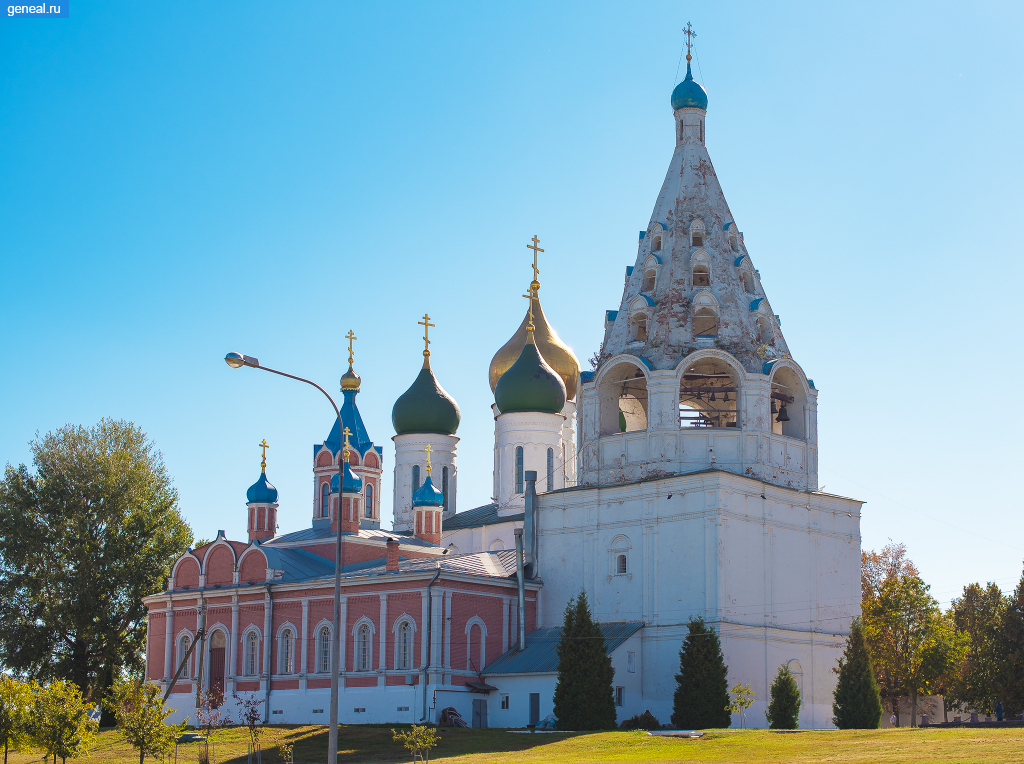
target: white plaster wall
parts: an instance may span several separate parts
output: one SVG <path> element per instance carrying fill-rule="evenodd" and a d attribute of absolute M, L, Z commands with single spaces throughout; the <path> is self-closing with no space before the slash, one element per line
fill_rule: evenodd
<path fill-rule="evenodd" d="M 442 517 L 449 517 L 456 512 L 457 482 L 456 450 L 459 438 L 452 435 L 428 433 L 412 433 L 393 436 L 396 450 L 394 481 L 393 527 L 397 530 L 414 530 L 414 520 L 412 506 L 412 467 L 419 464 L 421 485 L 426 478 L 426 448 L 429 443 L 432 449 L 431 458 L 433 483 L 440 491 L 442 468 L 449 467 L 449 494 L 448 511 Z"/>
<path fill-rule="evenodd" d="M 559 625 L 567 599 L 585 588 L 595 619 L 604 622 L 639 620 L 644 622 L 643 704 L 664 722 L 670 713 L 685 622 L 699 614 L 719 628 L 730 669 L 730 683 L 741 681 L 753 685 L 758 703 L 766 700 L 768 685 L 782 661 L 799 660 L 804 670 L 806 723 L 810 726 L 829 726 L 834 664 L 860 599 L 860 501 L 823 494 L 792 490 L 719 471 L 609 487 L 572 490 L 538 497 L 539 574 L 545 583 L 539 626 Z M 629 573 L 617 576 L 613 567 L 615 554 L 627 553 Z M 754 706 L 747 722 L 764 725 L 763 706 Z"/>
<path fill-rule="evenodd" d="M 547 451 L 550 447 L 554 454 L 553 491 L 565 487 L 565 474 L 562 465 L 563 434 L 566 418 L 563 414 L 549 414 L 537 412 L 516 412 L 497 415 L 496 420 L 495 469 L 494 478 L 495 496 L 499 509 L 499 514 L 514 514 L 523 512 L 525 505 L 524 493 L 516 493 L 515 474 L 515 452 L 517 447 L 522 447 L 524 456 L 524 471 L 536 470 L 538 494 L 546 491 Z"/>

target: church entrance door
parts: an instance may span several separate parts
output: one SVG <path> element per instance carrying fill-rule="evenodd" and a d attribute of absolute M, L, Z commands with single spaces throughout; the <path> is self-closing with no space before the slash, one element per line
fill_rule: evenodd
<path fill-rule="evenodd" d="M 226 649 L 226 640 L 223 631 L 217 630 L 211 635 L 210 646 L 210 653 L 209 686 L 211 691 L 222 698 L 225 690 L 225 673 L 226 663 L 225 659 Z"/>
<path fill-rule="evenodd" d="M 473 699 L 472 727 L 486 728 L 488 726 L 487 719 L 487 701 L 484 699 Z"/>

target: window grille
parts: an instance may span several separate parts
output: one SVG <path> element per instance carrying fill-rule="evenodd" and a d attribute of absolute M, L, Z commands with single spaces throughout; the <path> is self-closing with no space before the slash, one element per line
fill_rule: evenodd
<path fill-rule="evenodd" d="M 280 644 L 281 658 L 280 662 L 282 674 L 290 674 L 294 673 L 294 653 L 293 648 L 294 640 L 292 631 L 286 628 L 282 633 Z"/>
<path fill-rule="evenodd" d="M 518 446 L 515 452 L 515 493 L 520 494 L 524 492 L 524 462 L 523 447 Z"/>
<path fill-rule="evenodd" d="M 412 657 L 412 629 L 411 625 L 408 621 L 404 621 L 400 626 L 398 632 L 398 669 L 408 669 L 412 668 L 411 655 Z"/>
<path fill-rule="evenodd" d="M 552 448 L 548 448 L 546 456 L 546 490 L 550 491 L 554 490 L 554 452 Z"/>
<path fill-rule="evenodd" d="M 359 627 L 357 644 L 358 658 L 358 670 L 363 671 L 369 671 L 371 667 L 371 649 L 370 628 L 366 623 Z"/>
<path fill-rule="evenodd" d="M 258 672 L 258 635 L 254 632 L 250 632 L 246 638 L 245 661 L 245 675 L 250 676 L 256 676 Z"/>
<path fill-rule="evenodd" d="M 321 673 L 329 673 L 331 666 L 331 635 L 330 630 L 326 625 L 319 630 L 318 663 L 318 671 Z"/>

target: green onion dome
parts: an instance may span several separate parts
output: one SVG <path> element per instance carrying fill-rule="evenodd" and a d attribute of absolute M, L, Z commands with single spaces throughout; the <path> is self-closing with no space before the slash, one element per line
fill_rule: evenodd
<path fill-rule="evenodd" d="M 461 415 L 457 403 L 439 384 L 433 374 L 429 364 L 429 357 L 425 357 L 422 369 L 409 389 L 399 397 L 393 407 L 392 420 L 397 435 L 409 433 L 434 433 L 454 435 L 458 429 Z"/>
<path fill-rule="evenodd" d="M 413 493 L 413 506 L 418 507 L 422 506 L 437 507 L 443 506 L 444 500 L 444 496 L 443 492 L 436 488 L 433 484 L 430 476 L 428 475 L 422 486 Z"/>
<path fill-rule="evenodd" d="M 499 379 L 495 388 L 495 403 L 500 413 L 527 412 L 560 413 L 566 402 L 566 387 L 561 377 L 548 365 L 537 349 L 532 331 L 529 331 L 525 344 L 517 360 Z"/>
<path fill-rule="evenodd" d="M 697 108 L 707 111 L 708 98 L 705 90 L 697 83 L 693 79 L 689 61 L 688 60 L 686 77 L 673 91 L 671 98 L 671 105 L 674 111 L 681 108 Z"/>

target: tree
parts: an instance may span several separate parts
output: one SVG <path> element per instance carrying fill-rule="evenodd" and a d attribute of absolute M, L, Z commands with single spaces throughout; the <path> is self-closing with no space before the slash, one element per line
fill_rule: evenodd
<path fill-rule="evenodd" d="M 965 639 L 965 648 L 961 661 L 955 665 L 947 678 L 943 695 L 947 706 L 957 707 L 993 713 L 995 707 L 1000 660 L 997 646 L 1002 615 L 1008 600 L 994 583 L 989 583 L 986 589 L 975 583 L 964 588 L 963 595 L 952 602 L 949 614 L 957 630 Z"/>
<path fill-rule="evenodd" d="M 1011 597 L 1007 598 L 1001 613 L 995 641 L 995 649 L 998 666 L 995 683 L 997 692 L 1003 704 L 1005 714 L 1016 715 L 1024 711 L 1024 576 Z"/>
<path fill-rule="evenodd" d="M 185 730 L 185 724 L 169 725 L 165 721 L 172 711 L 165 706 L 160 688 L 157 685 L 122 679 L 113 685 L 108 696 L 108 702 L 112 706 L 118 733 L 126 742 L 139 751 L 140 764 L 144 764 L 146 755 L 161 756 L 171 750 L 177 737 Z"/>
<path fill-rule="evenodd" d="M 222 710 L 224 697 L 222 690 L 218 686 L 201 693 L 196 713 L 197 721 L 197 727 L 204 732 L 205 739 L 202 744 L 199 758 L 200 764 L 210 764 L 215 758 L 210 748 L 213 742 L 212 737 L 219 729 L 232 723 L 230 712 Z"/>
<path fill-rule="evenodd" d="M 34 697 L 32 685 L 5 675 L 0 675 L 0 735 L 4 748 L 4 764 L 7 764 L 9 749 L 22 750 L 32 742 L 32 712 Z"/>
<path fill-rule="evenodd" d="M 864 604 L 864 625 L 871 654 L 874 660 L 879 683 L 893 702 L 893 712 L 898 714 L 898 701 L 900 696 L 911 696 L 911 726 L 916 726 L 917 707 L 919 695 L 933 693 L 935 683 L 945 676 L 958 662 L 963 651 L 963 640 L 957 633 L 951 618 L 945 616 L 929 593 L 930 587 L 916 576 L 885 580 L 876 599 Z"/>
<path fill-rule="evenodd" d="M 854 619 L 844 652 L 833 671 L 839 675 L 834 693 L 833 712 L 833 723 L 840 729 L 877 729 L 881 718 L 882 707 L 879 689 L 873 673 L 870 654 L 861 619 Z"/>
<path fill-rule="evenodd" d="M 783 664 L 780 668 L 770 688 L 770 700 L 766 713 L 766 717 L 770 729 L 797 729 L 801 702 L 801 696 L 794 678 L 789 669 L 788 665 Z"/>
<path fill-rule="evenodd" d="M 244 697 L 237 694 L 233 695 L 239 710 L 239 721 L 246 726 L 249 736 L 250 754 L 260 751 L 261 738 L 264 732 L 263 719 L 263 709 L 264 701 L 255 693 L 250 693 Z"/>
<path fill-rule="evenodd" d="M 404 747 L 410 751 L 414 764 L 417 758 L 425 762 L 429 762 L 429 751 L 439 743 L 439 737 L 436 729 L 431 727 L 413 725 L 409 731 L 399 732 L 392 728 L 393 740 L 402 743 Z"/>
<path fill-rule="evenodd" d="M 178 497 L 158 451 L 139 428 L 128 422 L 103 419 L 92 429 L 69 425 L 31 441 L 34 471 L 23 464 L 16 469 L 8 465 L 0 485 L 0 663 L 39 680 L 64 679 L 74 682 L 85 696 L 98 699 L 123 671 L 140 671 L 146 636 L 146 609 L 141 598 L 164 588 L 171 563 L 188 548 L 193 535 L 177 509 Z"/>
<path fill-rule="evenodd" d="M 702 617 L 698 616 L 688 620 L 688 632 L 680 651 L 680 673 L 675 676 L 678 685 L 674 695 L 673 710 L 671 721 L 676 728 L 691 729 L 725 728 L 731 725 L 730 703 L 727 680 L 728 670 L 724 660 L 718 635 L 713 628 L 708 627 Z"/>
<path fill-rule="evenodd" d="M 861 576 L 862 594 L 862 602 L 868 602 L 876 599 L 883 584 L 887 581 L 909 577 L 919 577 L 919 571 L 914 564 L 907 556 L 906 546 L 902 544 L 895 544 L 890 541 L 879 553 L 872 550 L 862 552 L 862 572 Z"/>
<path fill-rule="evenodd" d="M 755 698 L 755 694 L 752 688 L 746 684 L 737 684 L 730 690 L 731 701 L 728 707 L 730 714 L 739 714 L 741 717 L 741 728 L 745 728 L 745 712 L 753 703 Z"/>
<path fill-rule="evenodd" d="M 54 680 L 48 684 L 39 687 L 35 693 L 32 715 L 33 738 L 36 744 L 45 751 L 48 756 L 59 757 L 66 763 L 67 758 L 76 758 L 86 755 L 97 730 L 97 724 L 88 717 L 89 709 L 77 685 L 68 681 Z"/>
<path fill-rule="evenodd" d="M 558 672 L 554 695 L 554 712 L 560 729 L 581 730 L 613 729 L 616 725 L 616 714 L 612 684 L 614 673 L 600 626 L 592 619 L 585 591 L 581 591 L 578 596 L 569 600 L 564 611 L 564 623 L 557 650 L 558 660 Z"/>

